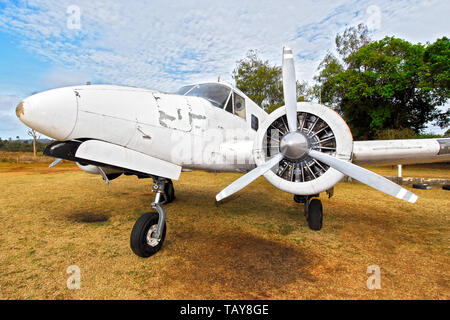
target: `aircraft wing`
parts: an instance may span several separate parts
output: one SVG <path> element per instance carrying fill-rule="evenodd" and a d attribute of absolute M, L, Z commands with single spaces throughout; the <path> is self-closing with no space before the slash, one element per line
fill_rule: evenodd
<path fill-rule="evenodd" d="M 102 141 L 96 140 L 89 140 L 82 143 L 81 144 L 76 151 L 75 156 L 76 158 L 105 164 L 117 167 L 167 178 L 171 179 L 178 180 L 181 171 L 181 167 L 177 165 L 127 148 Z"/>
<path fill-rule="evenodd" d="M 430 163 L 435 162 L 445 162 L 450 161 L 450 138 L 439 138 L 435 139 L 413 139 L 391 140 L 353 141 L 353 162 L 357 164 L 383 164 L 387 165 L 404 164 Z"/>

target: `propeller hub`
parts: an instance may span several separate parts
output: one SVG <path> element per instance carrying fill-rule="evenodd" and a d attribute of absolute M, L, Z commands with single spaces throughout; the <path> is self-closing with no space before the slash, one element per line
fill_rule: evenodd
<path fill-rule="evenodd" d="M 310 144 L 308 138 L 302 133 L 298 131 L 294 131 L 296 132 L 291 132 L 287 134 L 281 139 L 280 144 L 280 150 L 283 155 L 287 158 L 291 160 L 298 160 L 304 158 L 308 153 L 310 148 Z"/>

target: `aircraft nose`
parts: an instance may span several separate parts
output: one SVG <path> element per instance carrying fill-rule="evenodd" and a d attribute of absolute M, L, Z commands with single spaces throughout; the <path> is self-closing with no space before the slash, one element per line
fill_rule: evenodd
<path fill-rule="evenodd" d="M 65 140 L 71 133 L 75 125 L 77 117 L 77 102 L 75 93 L 72 88 L 61 88 L 43 92 L 30 96 L 19 103 L 16 108 L 16 115 L 25 125 L 45 135 L 58 140 Z"/>

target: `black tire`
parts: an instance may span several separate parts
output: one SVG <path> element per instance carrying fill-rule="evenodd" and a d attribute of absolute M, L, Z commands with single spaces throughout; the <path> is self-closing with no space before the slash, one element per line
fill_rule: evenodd
<path fill-rule="evenodd" d="M 169 179 L 165 186 L 164 192 L 166 199 L 166 204 L 173 202 L 175 199 L 175 193 L 172 181 L 170 180 Z"/>
<path fill-rule="evenodd" d="M 111 173 L 113 174 L 108 174 L 106 175 L 108 179 L 109 180 L 111 181 L 121 176 L 123 174 L 121 173 Z"/>
<path fill-rule="evenodd" d="M 157 244 L 153 246 L 147 242 L 147 234 L 151 228 L 158 224 L 159 214 L 156 212 L 149 212 L 142 215 L 136 222 L 133 227 L 130 238 L 130 245 L 133 252 L 137 255 L 141 257 L 146 258 L 151 256 L 158 252 L 161 248 L 165 239 L 166 231 L 166 223 L 164 225 L 161 238 Z"/>
<path fill-rule="evenodd" d="M 321 230 L 322 226 L 323 216 L 323 209 L 321 201 L 318 199 L 312 199 L 309 204 L 307 220 L 308 222 L 309 228 L 316 231 Z"/>
<path fill-rule="evenodd" d="M 298 195 L 294 195 L 294 197 L 293 198 L 296 203 L 305 203 L 306 197 L 307 196 Z"/>
<path fill-rule="evenodd" d="M 426 184 L 413 184 L 412 187 L 416 189 L 430 190 L 433 188 L 430 185 Z"/>
<path fill-rule="evenodd" d="M 444 190 L 450 190 L 450 185 L 445 185 L 441 188 Z"/>

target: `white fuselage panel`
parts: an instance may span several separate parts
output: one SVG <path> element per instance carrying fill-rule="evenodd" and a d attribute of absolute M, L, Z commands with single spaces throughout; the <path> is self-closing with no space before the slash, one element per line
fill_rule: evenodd
<path fill-rule="evenodd" d="M 67 140 L 76 139 L 92 139 L 101 140 L 124 147 L 191 169 L 203 169 L 213 171 L 247 171 L 255 167 L 252 155 L 252 146 L 256 132 L 250 128 L 248 122 L 236 115 L 214 106 L 204 98 L 161 93 L 141 89 L 101 86 L 82 86 L 73 88 L 77 98 L 78 110 L 77 120 L 75 126 Z"/>

